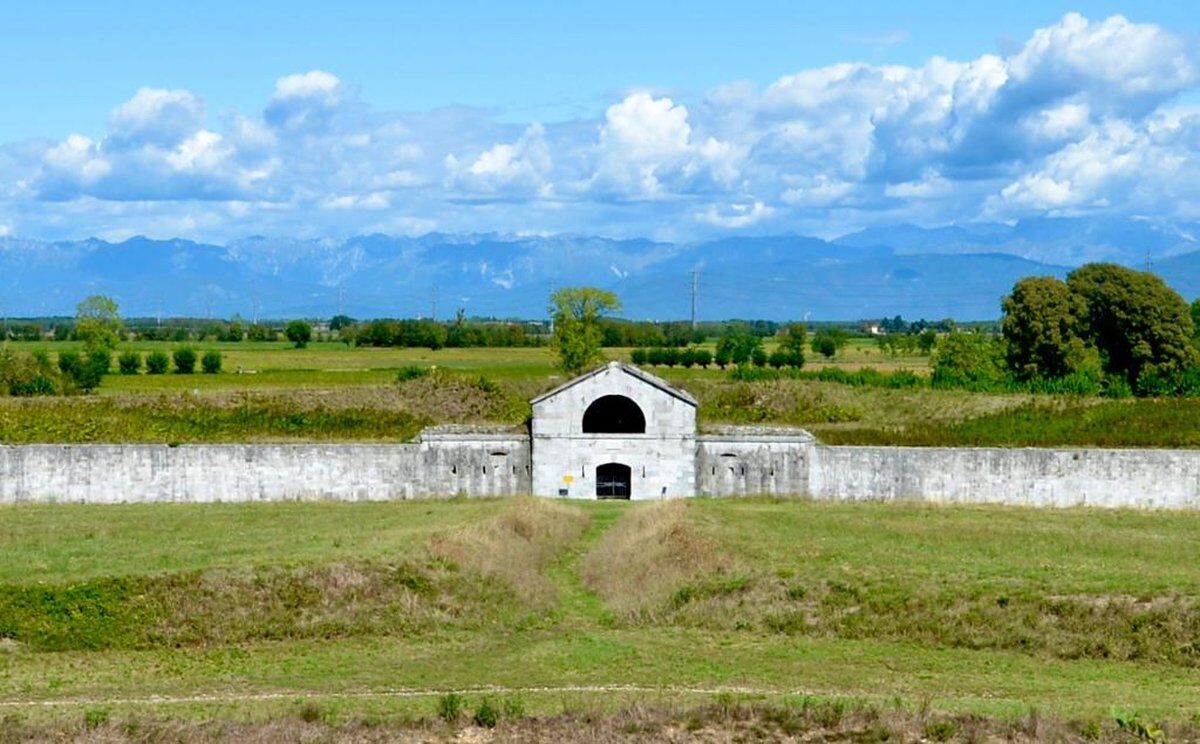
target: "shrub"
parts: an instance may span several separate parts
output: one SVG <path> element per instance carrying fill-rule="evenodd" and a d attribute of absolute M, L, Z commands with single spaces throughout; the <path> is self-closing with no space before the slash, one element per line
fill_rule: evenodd
<path fill-rule="evenodd" d="M 829 335 L 820 332 L 812 338 L 811 346 L 813 351 L 822 355 L 827 358 L 831 358 L 836 355 L 837 349 L 835 340 Z"/>
<path fill-rule="evenodd" d="M 147 355 L 145 362 L 147 373 L 157 375 L 164 374 L 168 371 L 170 360 L 167 354 L 161 351 L 153 351 Z"/>
<path fill-rule="evenodd" d="M 995 338 L 981 334 L 963 333 L 954 333 L 946 336 L 939 345 L 933 357 L 931 381 L 934 387 L 953 388 L 965 388 L 978 391 L 999 390 L 1008 388 L 1003 345 Z"/>
<path fill-rule="evenodd" d="M 663 363 L 669 367 L 675 367 L 680 361 L 680 350 L 674 347 L 663 348 Z"/>
<path fill-rule="evenodd" d="M 107 348 L 99 347 L 89 351 L 86 358 L 74 375 L 74 381 L 79 388 L 85 391 L 90 391 L 98 387 L 104 375 L 108 373 L 111 365 L 111 354 Z"/>
<path fill-rule="evenodd" d="M 119 357 L 118 362 L 119 370 L 122 375 L 137 375 L 142 366 L 142 359 L 140 354 L 135 351 L 125 351 Z"/>
<path fill-rule="evenodd" d="M 299 712 L 299 716 L 301 720 L 307 723 L 316 723 L 322 721 L 324 717 L 324 713 L 320 705 L 314 702 L 310 701 L 304 703 Z"/>
<path fill-rule="evenodd" d="M 31 356 L 18 355 L 6 350 L 0 350 L 0 395 L 27 396 L 52 395 L 58 392 L 57 376 L 47 356 L 35 354 Z"/>
<path fill-rule="evenodd" d="M 731 353 L 728 349 L 718 346 L 714 356 L 714 362 L 722 370 L 731 362 Z"/>
<path fill-rule="evenodd" d="M 755 366 L 760 368 L 765 367 L 768 361 L 768 356 L 764 349 L 761 346 L 754 348 L 751 354 L 751 360 Z"/>
<path fill-rule="evenodd" d="M 397 375 L 397 382 L 404 382 L 422 378 L 430 375 L 432 370 L 428 367 L 417 365 L 408 365 L 399 369 Z"/>
<path fill-rule="evenodd" d="M 790 356 L 788 352 L 782 349 L 778 349 L 771 353 L 768 360 L 771 367 L 778 369 L 788 364 Z"/>
<path fill-rule="evenodd" d="M 937 742 L 945 742 L 951 740 L 958 731 L 958 726 L 954 721 L 948 720 L 941 720 L 939 721 L 932 721 L 927 724 L 925 728 L 925 733 L 926 737 Z"/>
<path fill-rule="evenodd" d="M 511 719 L 518 720 L 524 717 L 525 712 L 525 708 L 523 700 L 517 696 L 505 698 L 503 707 L 505 716 Z"/>
<path fill-rule="evenodd" d="M 194 349 L 185 346 L 177 349 L 173 352 L 173 358 L 176 374 L 192 374 L 195 370 L 197 355 Z"/>
<path fill-rule="evenodd" d="M 83 363 L 82 358 L 78 351 L 72 350 L 64 350 L 58 354 L 58 366 L 60 371 L 64 374 L 73 379 L 78 373 Z"/>
<path fill-rule="evenodd" d="M 222 356 L 219 351 L 210 349 L 204 353 L 201 361 L 202 371 L 206 374 L 216 374 L 220 372 L 222 367 Z"/>
<path fill-rule="evenodd" d="M 647 361 L 647 351 L 642 348 L 634 348 L 631 353 L 631 360 L 634 365 L 644 365 Z"/>
<path fill-rule="evenodd" d="M 293 343 L 296 348 L 302 348 L 306 347 L 312 336 L 312 326 L 303 320 L 293 320 L 286 325 L 285 334 L 287 339 Z"/>
<path fill-rule="evenodd" d="M 485 697 L 477 707 L 473 717 L 473 721 L 475 725 L 483 728 L 493 728 L 497 725 L 500 715 L 498 708 L 494 705 L 490 699 Z"/>
<path fill-rule="evenodd" d="M 695 364 L 702 368 L 706 368 L 713 362 L 712 353 L 705 349 L 695 349 L 693 353 Z"/>
<path fill-rule="evenodd" d="M 464 701 L 462 697 L 455 693 L 448 693 L 439 697 L 438 704 L 438 716 L 444 721 L 448 723 L 454 723 L 460 716 L 464 706 Z"/>
<path fill-rule="evenodd" d="M 84 711 L 84 724 L 85 728 L 92 729 L 98 728 L 106 724 L 109 720 L 109 713 L 106 709 L 100 708 L 91 708 Z"/>

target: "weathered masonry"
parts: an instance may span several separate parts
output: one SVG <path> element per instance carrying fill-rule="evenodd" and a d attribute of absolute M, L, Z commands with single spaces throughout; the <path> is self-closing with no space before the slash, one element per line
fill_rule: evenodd
<path fill-rule="evenodd" d="M 532 400 L 533 494 L 581 498 L 658 498 L 690 495 L 695 492 L 696 418 L 697 403 L 690 395 L 635 367 L 614 362 L 575 379 Z"/>
<path fill-rule="evenodd" d="M 696 400 L 660 379 L 631 366 L 614 362 L 574 379 L 535 399 L 529 433 L 434 427 L 408 444 L 29 445 L 0 447 L 0 503 L 41 502 L 191 502 L 319 499 L 342 500 L 385 500 L 463 495 L 481 497 L 527 494 L 567 498 L 661 499 L 685 496 L 790 495 L 829 500 L 921 500 L 935 502 L 1200 509 L 1200 450 L 1151 450 L 852 447 L 823 446 L 799 429 L 728 427 L 699 436 L 696 426 Z"/>

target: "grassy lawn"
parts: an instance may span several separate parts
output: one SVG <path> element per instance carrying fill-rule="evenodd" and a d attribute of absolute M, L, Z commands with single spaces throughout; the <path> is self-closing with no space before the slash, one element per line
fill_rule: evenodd
<path fill-rule="evenodd" d="M 318 701 L 333 718 L 431 716 L 444 690 L 463 690 L 468 699 L 519 697 L 527 714 L 715 699 L 789 701 L 809 696 L 1014 718 L 1028 714 L 1110 721 L 1113 709 L 1184 723 L 1200 712 L 1200 659 L 1193 651 L 1200 569 L 1194 557 L 1200 514 L 1158 512 L 941 507 L 755 500 L 695 501 L 682 505 L 455 500 L 385 504 L 313 504 L 7 507 L 0 514 L 0 663 L 0 712 L 31 720 L 72 720 L 95 706 L 127 716 L 254 719 L 293 714 L 304 701 Z M 989 630 L 971 635 L 973 617 L 987 621 Z M 1080 624 L 1072 613 L 1095 611 Z"/>

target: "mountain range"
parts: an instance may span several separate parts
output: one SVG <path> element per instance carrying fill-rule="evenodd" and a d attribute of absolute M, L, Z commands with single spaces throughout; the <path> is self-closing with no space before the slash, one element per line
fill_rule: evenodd
<path fill-rule="evenodd" d="M 868 229 L 831 240 L 793 235 L 727 238 L 697 243 L 670 243 L 568 235 L 532 236 L 433 233 L 418 237 L 367 235 L 335 240 L 250 237 L 218 245 L 175 239 L 47 241 L 8 237 L 0 240 L 0 312 L 9 317 L 70 314 L 79 298 L 98 293 L 116 297 L 124 315 L 263 318 L 328 317 L 339 312 L 358 317 L 450 316 L 459 308 L 474 316 L 538 318 L 545 316 L 548 293 L 555 287 L 588 284 L 614 290 L 623 301 L 625 317 L 667 319 L 688 318 L 695 279 L 699 318 L 852 319 L 891 316 L 980 320 L 999 316 L 999 301 L 1017 279 L 1030 275 L 1064 275 L 1073 267 L 1089 261 L 1109 261 L 1155 271 L 1189 300 L 1200 295 L 1200 223 L 1165 224 L 1137 219 L 1041 218 L 1008 224 L 992 223 L 932 228 L 904 225 Z"/>

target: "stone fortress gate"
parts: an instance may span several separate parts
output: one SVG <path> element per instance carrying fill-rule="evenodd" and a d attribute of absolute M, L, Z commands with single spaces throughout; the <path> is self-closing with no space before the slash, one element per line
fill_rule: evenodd
<path fill-rule="evenodd" d="M 697 401 L 687 393 L 674 388 L 661 379 L 628 365 L 612 362 L 564 384 L 532 400 L 531 440 L 533 469 L 532 486 L 533 494 L 564 497 L 644 499 L 691 495 L 695 492 L 696 420 Z"/>

